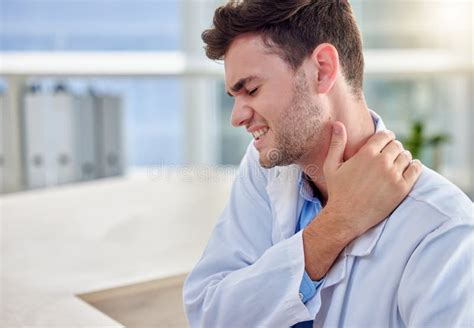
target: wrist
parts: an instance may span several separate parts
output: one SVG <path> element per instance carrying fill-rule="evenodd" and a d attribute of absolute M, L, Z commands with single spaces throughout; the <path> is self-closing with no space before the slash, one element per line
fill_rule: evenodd
<path fill-rule="evenodd" d="M 339 209 L 341 208 L 330 203 L 328 203 L 321 211 L 318 216 L 319 224 L 314 224 L 314 229 L 319 230 L 320 233 L 328 234 L 337 246 L 343 248 L 359 235 L 355 222 L 349 217 L 350 216 Z"/>
<path fill-rule="evenodd" d="M 312 280 L 319 280 L 324 277 L 341 251 L 356 237 L 353 232 L 344 224 L 345 220 L 339 220 L 337 214 L 329 210 L 323 209 L 318 215 L 318 217 L 303 230 L 303 242 L 305 257 L 305 267 L 306 271 Z"/>

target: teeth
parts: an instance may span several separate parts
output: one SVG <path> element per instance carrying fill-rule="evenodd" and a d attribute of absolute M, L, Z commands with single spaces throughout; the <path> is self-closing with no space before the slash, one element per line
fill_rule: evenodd
<path fill-rule="evenodd" d="M 268 128 L 263 128 L 261 129 L 256 131 L 252 133 L 253 137 L 256 139 L 260 138 L 261 136 L 265 135 L 268 130 Z"/>

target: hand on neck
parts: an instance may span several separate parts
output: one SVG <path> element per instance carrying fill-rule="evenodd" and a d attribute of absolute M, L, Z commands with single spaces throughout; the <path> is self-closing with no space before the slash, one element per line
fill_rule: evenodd
<path fill-rule="evenodd" d="M 331 137 L 331 123 L 335 121 L 340 121 L 345 125 L 347 133 L 347 142 L 344 154 L 344 161 L 352 157 L 367 141 L 375 132 L 375 126 L 369 110 L 366 104 L 363 96 L 356 100 L 351 97 L 340 98 L 338 101 L 331 102 L 329 110 L 330 115 L 323 128 L 321 139 L 319 143 L 319 147 L 313 147 L 314 151 L 309 154 L 299 164 L 307 175 L 318 189 L 322 197 L 321 201 L 324 205 L 327 200 L 327 190 L 324 176 L 323 167 Z"/>

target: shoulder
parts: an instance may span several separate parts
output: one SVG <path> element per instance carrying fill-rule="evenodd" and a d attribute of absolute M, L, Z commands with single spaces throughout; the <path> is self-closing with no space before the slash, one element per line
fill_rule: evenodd
<path fill-rule="evenodd" d="M 423 172 L 410 193 L 392 214 L 388 220 L 388 228 L 391 228 L 395 231 L 404 233 L 407 238 L 412 238 L 419 241 L 428 235 L 436 232 L 448 231 L 454 228 L 458 228 L 470 230 L 474 229 L 473 208 L 473 203 L 459 188 L 441 175 L 426 167 L 423 167 Z"/>
<path fill-rule="evenodd" d="M 469 225 L 473 225 L 473 202 L 459 188 L 444 177 L 427 167 L 423 167 L 423 171 L 419 179 L 405 201 L 404 205 L 414 208 L 431 212 L 433 216 L 438 217 L 442 221 L 449 221 L 457 218 L 461 222 Z"/>

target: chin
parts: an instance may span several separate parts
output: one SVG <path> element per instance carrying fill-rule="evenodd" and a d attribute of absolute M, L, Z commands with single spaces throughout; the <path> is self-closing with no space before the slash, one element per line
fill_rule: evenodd
<path fill-rule="evenodd" d="M 273 167 L 276 166 L 276 163 L 272 161 L 268 158 L 268 150 L 264 149 L 256 149 L 259 155 L 259 163 L 261 167 L 268 169 Z"/>
<path fill-rule="evenodd" d="M 273 163 L 267 160 L 265 160 L 260 157 L 259 162 L 260 166 L 266 169 L 270 169 L 278 165 L 275 164 L 277 163 Z"/>
<path fill-rule="evenodd" d="M 271 148 L 271 149 L 264 152 L 265 151 L 259 151 L 259 164 L 264 168 L 268 169 L 272 168 L 276 166 L 287 166 L 293 164 L 293 163 L 288 161 L 288 159 L 284 157 L 282 152 L 279 150 L 275 148 Z"/>

